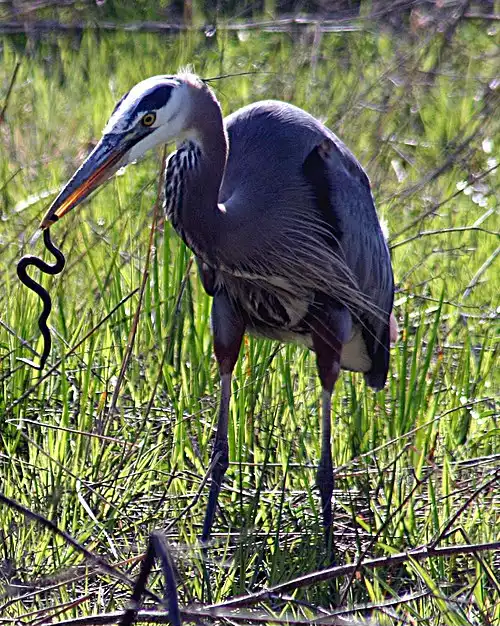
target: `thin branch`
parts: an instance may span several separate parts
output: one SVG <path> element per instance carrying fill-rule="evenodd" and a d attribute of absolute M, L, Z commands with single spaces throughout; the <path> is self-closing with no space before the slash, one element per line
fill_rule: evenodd
<path fill-rule="evenodd" d="M 107 436 L 82 430 L 60 426 L 59 424 L 52 424 L 34 420 L 23 417 L 22 419 L 7 419 L 5 423 L 9 423 L 19 428 L 21 428 L 23 424 L 28 423 L 34 425 L 39 428 L 46 428 L 90 438 L 94 438 L 128 448 L 136 449 L 141 447 L 140 445 L 134 442 L 124 441 L 116 437 Z"/>
<path fill-rule="evenodd" d="M 393 250 L 400 246 L 404 245 L 415 240 L 418 240 L 426 236 L 442 235 L 440 234 L 463 232 L 476 231 L 481 232 L 498 237 L 500 236 L 500 232 L 496 231 L 493 231 L 476 226 L 465 226 L 463 227 L 454 227 L 432 230 L 426 231 L 422 231 L 406 239 L 394 243 L 390 245 L 391 250 Z"/>
<path fill-rule="evenodd" d="M 4 102 L 4 104 L 0 113 L 0 124 L 5 121 L 5 116 L 7 108 L 10 98 L 17 76 L 19 70 L 21 65 L 21 61 L 18 61 L 14 69 Z"/>
<path fill-rule="evenodd" d="M 475 288 L 482 276 L 493 263 L 498 255 L 500 254 L 500 245 L 482 265 L 478 270 L 472 279 L 469 283 L 462 296 L 462 300 L 465 300 L 470 295 L 471 291 Z"/>
<path fill-rule="evenodd" d="M 62 538 L 78 552 L 82 554 L 89 560 L 96 564 L 100 569 L 113 577 L 118 579 L 129 586 L 134 587 L 134 581 L 110 564 L 103 558 L 95 554 L 86 548 L 68 533 L 60 528 L 53 522 L 42 515 L 31 510 L 0 492 L 0 502 L 2 502 L 10 508 L 15 510 L 30 519 L 38 523 L 58 536 Z M 161 603 L 161 599 L 155 594 L 147 590 L 143 591 L 151 598 Z"/>
<path fill-rule="evenodd" d="M 474 554 L 486 551 L 500 551 L 500 540 L 494 542 L 475 544 L 464 544 L 440 547 L 425 545 L 400 553 L 385 557 L 381 557 L 367 560 L 360 564 L 349 564 L 337 566 L 314 572 L 268 588 L 255 593 L 237 597 L 216 605 L 212 605 L 206 608 L 232 608 L 246 606 L 267 600 L 271 596 L 282 593 L 286 593 L 318 583 L 335 579 L 351 574 L 364 568 L 372 570 L 384 567 L 392 567 L 412 561 L 422 561 L 434 557 L 443 557 L 461 554 Z"/>
<path fill-rule="evenodd" d="M 207 26 L 198 27 L 179 22 L 142 21 L 123 24 L 109 21 L 64 23 L 56 20 L 37 20 L 29 23 L 29 31 L 41 33 L 63 32 L 76 33 L 91 30 L 119 32 L 154 33 L 207 32 Z M 239 23 L 219 23 L 216 28 L 220 31 L 235 31 L 258 30 L 276 32 L 287 32 L 296 27 L 308 28 L 311 24 L 319 24 L 318 28 L 323 32 L 364 32 L 364 27 L 360 24 L 353 24 L 332 20 L 319 20 L 313 17 L 295 18 L 291 17 L 275 20 L 268 20 Z M 28 32 L 26 21 L 11 20 L 2 22 L 0 26 L 0 34 L 9 35 Z"/>
<path fill-rule="evenodd" d="M 360 622 L 354 622 L 337 617 L 329 617 L 321 616 L 316 619 L 312 618 L 300 619 L 285 616 L 279 617 L 262 613 L 236 614 L 231 613 L 227 614 L 201 608 L 199 610 L 193 609 L 185 609 L 180 612 L 185 621 L 206 624 L 207 620 L 231 624 L 281 624 L 291 626 L 309 626 L 313 625 L 332 626 L 361 626 Z M 78 618 L 58 622 L 58 626 L 97 626 L 118 623 L 122 613 L 114 612 Z M 135 619 L 137 623 L 171 624 L 169 613 L 157 611 L 143 610 L 137 613 Z"/>
<path fill-rule="evenodd" d="M 93 594 L 90 593 L 66 602 L 62 602 L 55 605 L 39 608 L 24 614 L 20 614 L 18 617 L 19 622 L 31 626 L 39 626 L 47 622 L 47 621 L 52 622 L 54 618 L 70 609 L 78 606 L 91 599 Z M 29 621 L 26 622 L 27 618 L 36 618 Z"/>

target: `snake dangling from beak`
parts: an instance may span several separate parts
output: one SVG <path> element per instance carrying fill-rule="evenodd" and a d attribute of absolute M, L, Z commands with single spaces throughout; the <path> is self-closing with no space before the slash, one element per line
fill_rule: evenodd
<path fill-rule="evenodd" d="M 62 272 L 65 266 L 65 257 L 61 250 L 52 242 L 50 235 L 50 231 L 47 227 L 43 232 L 44 243 L 46 247 L 56 260 L 54 264 L 47 263 L 38 257 L 31 255 L 23 256 L 17 264 L 17 274 L 21 282 L 38 295 L 41 299 L 43 303 L 43 310 L 38 319 L 38 325 L 44 341 L 44 348 L 41 356 L 39 365 L 28 359 L 18 359 L 42 372 L 51 350 L 52 341 L 50 331 L 48 327 L 47 322 L 52 306 L 52 301 L 48 292 L 43 286 L 28 275 L 27 270 L 29 266 L 34 266 L 45 274 L 56 275 Z"/>

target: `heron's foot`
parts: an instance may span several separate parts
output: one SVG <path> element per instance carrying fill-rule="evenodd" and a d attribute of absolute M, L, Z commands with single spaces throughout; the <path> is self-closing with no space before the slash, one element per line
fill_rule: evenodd
<path fill-rule="evenodd" d="M 228 446 L 227 441 L 216 441 L 214 447 L 211 463 L 212 465 L 210 490 L 201 539 L 204 544 L 209 540 L 217 506 L 221 485 L 225 474 L 229 465 Z"/>

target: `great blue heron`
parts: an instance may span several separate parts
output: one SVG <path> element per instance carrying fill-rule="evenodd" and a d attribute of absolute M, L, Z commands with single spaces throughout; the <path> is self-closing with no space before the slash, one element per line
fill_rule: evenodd
<path fill-rule="evenodd" d="M 166 173 L 165 211 L 176 231 L 196 256 L 204 289 L 213 298 L 212 317 L 214 349 L 221 377 L 221 398 L 212 461 L 211 485 L 202 534 L 204 542 L 210 537 L 221 483 L 229 463 L 227 433 L 232 374 L 245 332 L 274 339 L 303 343 L 315 352 L 322 389 L 322 447 L 316 481 L 320 492 L 324 527 L 329 530 L 332 521 L 331 502 L 334 483 L 331 449 L 331 396 L 340 368 L 363 372 L 368 385 L 378 390 L 384 386 L 388 372 L 390 335 L 396 325 L 392 312 L 394 286 L 389 252 L 375 210 L 368 178 L 358 161 L 334 133 L 305 111 L 284 102 L 264 101 L 245 106 L 223 120 L 220 106 L 212 90 L 196 75 L 183 73 L 172 76 L 156 76 L 138 83 L 118 102 L 103 132 L 101 140 L 54 201 L 40 225 L 45 229 L 63 216 L 123 166 L 134 161 L 155 146 L 178 140 L 177 150 L 169 157 Z"/>

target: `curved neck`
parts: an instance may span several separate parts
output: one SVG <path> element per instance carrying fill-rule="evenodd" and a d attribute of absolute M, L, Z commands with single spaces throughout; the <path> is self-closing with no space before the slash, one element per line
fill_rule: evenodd
<path fill-rule="evenodd" d="M 166 213 L 178 233 L 195 253 L 208 261 L 216 244 L 218 225 L 221 215 L 218 205 L 218 198 L 225 167 L 228 147 L 227 138 L 220 107 L 212 92 L 207 88 L 197 90 L 193 101 L 190 129 L 186 134 L 187 138 L 169 158 L 166 174 Z"/>

